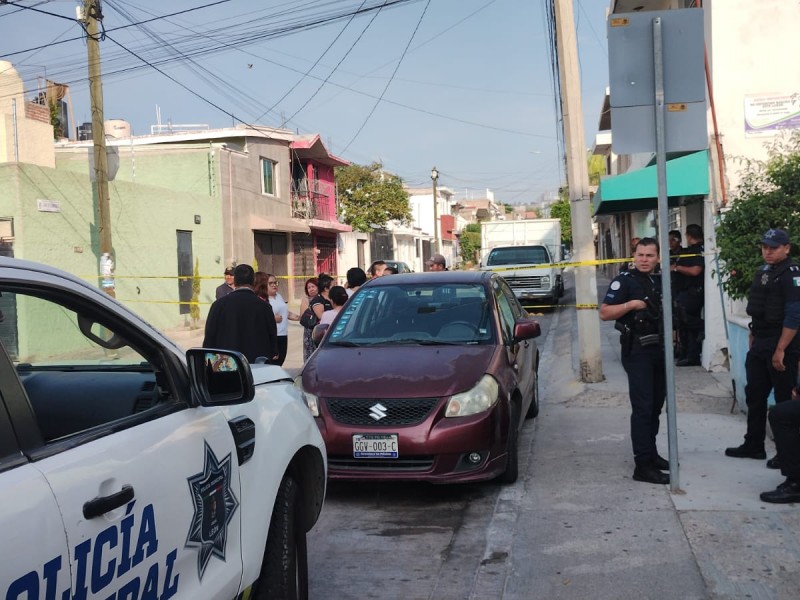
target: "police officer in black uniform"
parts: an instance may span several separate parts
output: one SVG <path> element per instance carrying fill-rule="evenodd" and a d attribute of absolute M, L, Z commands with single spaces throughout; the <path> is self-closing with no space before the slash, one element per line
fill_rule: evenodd
<path fill-rule="evenodd" d="M 704 276 L 705 264 L 704 260 L 703 231 L 698 224 L 689 224 L 686 229 L 687 247 L 684 254 L 691 255 L 680 257 L 671 268 L 673 274 L 679 277 L 679 289 L 675 301 L 677 312 L 681 353 L 676 363 L 677 366 L 696 366 L 701 364 L 702 340 L 704 336 L 704 323 L 702 316 L 704 301 Z"/>
<path fill-rule="evenodd" d="M 760 493 L 761 501 L 773 503 L 793 503 L 800 502 L 800 403 L 796 388 L 793 400 L 775 405 L 769 412 L 769 421 L 775 438 L 775 442 L 780 461 L 780 470 L 787 479 L 774 490 Z"/>
<path fill-rule="evenodd" d="M 797 379 L 800 350 L 800 338 L 796 335 L 800 324 L 800 268 L 789 258 L 790 242 L 787 232 L 780 229 L 769 229 L 761 240 L 761 252 L 766 264 L 757 270 L 748 295 L 747 314 L 751 315 L 750 332 L 750 348 L 747 354 L 745 364 L 747 382 L 745 390 L 747 408 L 747 431 L 742 445 L 725 449 L 726 456 L 742 458 L 765 459 L 766 455 L 764 446 L 767 415 L 768 396 L 772 390 L 777 404 L 791 399 L 791 392 Z M 768 468 L 780 468 L 780 454 L 767 462 Z"/>
<path fill-rule="evenodd" d="M 669 463 L 658 454 L 656 444 L 660 416 L 666 397 L 666 384 L 664 354 L 664 338 L 662 328 L 662 309 L 660 276 L 654 274 L 659 263 L 659 249 L 656 239 L 644 237 L 636 245 L 634 255 L 634 268 L 617 276 L 610 284 L 600 309 L 600 318 L 605 321 L 616 320 L 615 328 L 621 332 L 621 359 L 629 381 L 629 393 L 632 410 L 630 423 L 632 444 L 635 462 L 633 480 L 658 484 L 669 484 L 669 475 L 660 471 L 669 470 Z"/>

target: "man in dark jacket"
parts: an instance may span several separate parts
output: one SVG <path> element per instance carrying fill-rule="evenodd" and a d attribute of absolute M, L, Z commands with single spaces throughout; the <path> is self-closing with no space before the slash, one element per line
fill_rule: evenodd
<path fill-rule="evenodd" d="M 704 322 L 702 316 L 704 305 L 704 275 L 705 265 L 702 227 L 696 224 L 689 224 L 686 229 L 686 237 L 688 245 L 684 253 L 690 255 L 679 258 L 671 266 L 672 276 L 678 278 L 677 294 L 674 298 L 678 316 L 681 354 L 676 362 L 676 366 L 699 366 L 701 362 L 702 340 L 704 336 Z"/>
<path fill-rule="evenodd" d="M 274 314 L 269 303 L 259 298 L 253 290 L 254 278 L 254 269 L 248 265 L 242 264 L 234 268 L 234 291 L 214 302 L 211 307 L 206 322 L 203 346 L 207 348 L 225 349 L 241 352 L 251 364 L 259 357 L 265 357 L 268 361 L 278 358 L 277 332 Z"/>

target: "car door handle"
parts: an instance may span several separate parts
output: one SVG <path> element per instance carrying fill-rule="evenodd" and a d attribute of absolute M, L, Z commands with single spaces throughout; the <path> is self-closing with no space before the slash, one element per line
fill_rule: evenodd
<path fill-rule="evenodd" d="M 83 508 L 83 514 L 86 519 L 91 519 L 104 514 L 122 506 L 134 499 L 134 488 L 130 485 L 124 485 L 119 492 L 103 497 L 97 497 L 84 503 Z"/>

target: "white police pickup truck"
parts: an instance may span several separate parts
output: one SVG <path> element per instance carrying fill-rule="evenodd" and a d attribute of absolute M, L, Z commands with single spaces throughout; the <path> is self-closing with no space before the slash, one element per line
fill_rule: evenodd
<path fill-rule="evenodd" d="M 0 599 L 8 600 L 234 598 L 249 590 L 249 598 L 301 598 L 307 595 L 306 533 L 316 523 L 324 498 L 327 466 L 324 446 L 316 424 L 287 374 L 277 366 L 249 365 L 239 353 L 192 348 L 186 354 L 146 323 L 104 293 L 63 272 L 30 262 L 0 257 L 0 526 L 4 555 L 0 563 Z"/>

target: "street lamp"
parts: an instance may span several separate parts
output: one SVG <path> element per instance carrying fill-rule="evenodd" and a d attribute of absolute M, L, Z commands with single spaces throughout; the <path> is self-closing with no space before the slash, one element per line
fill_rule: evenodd
<path fill-rule="evenodd" d="M 431 169 L 431 176 L 433 188 L 434 227 L 434 253 L 440 253 L 440 245 L 439 224 L 438 209 L 437 184 L 439 173 L 435 166 Z"/>

